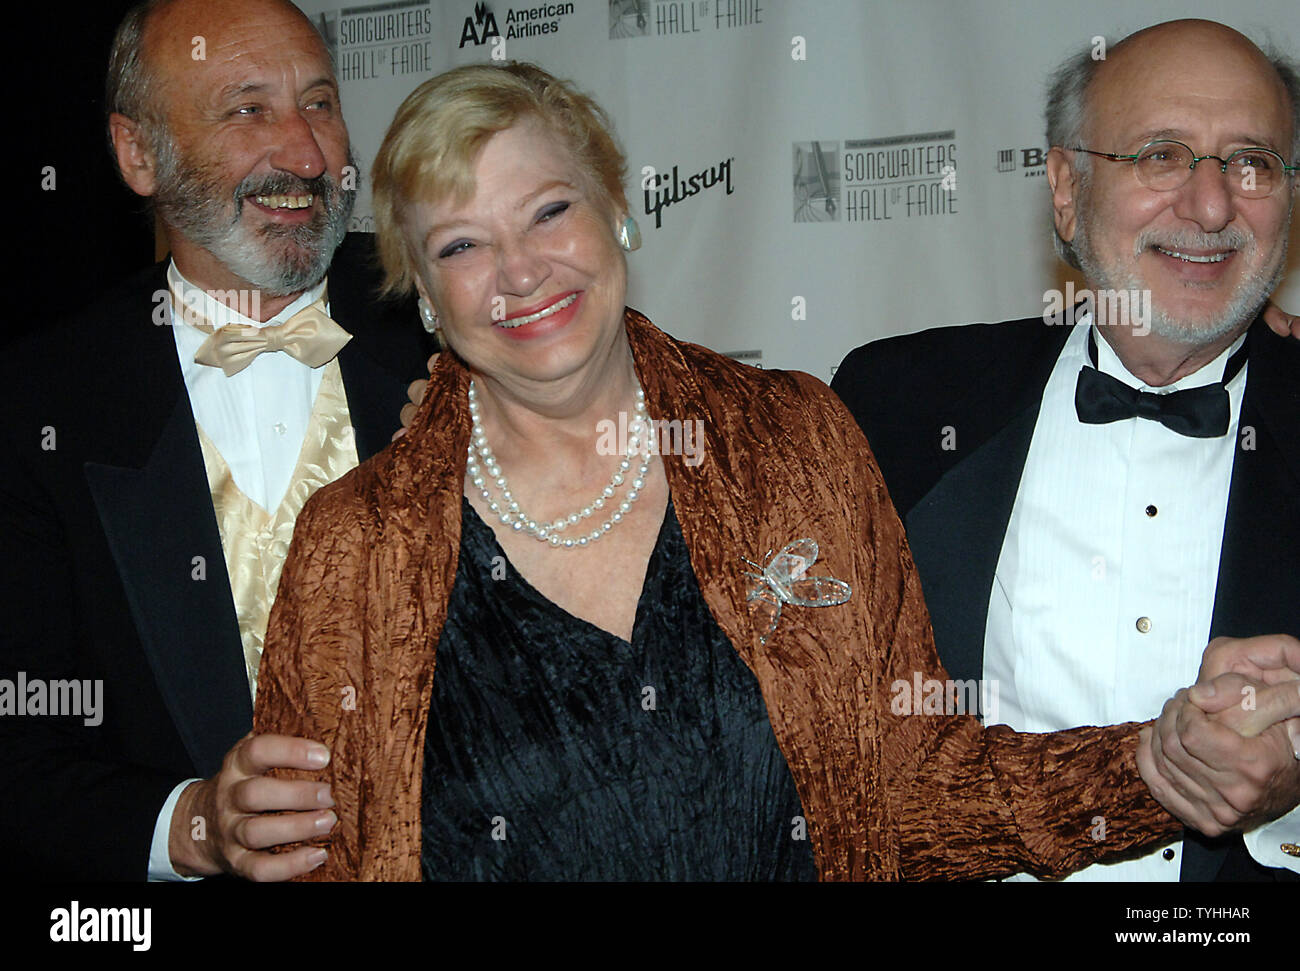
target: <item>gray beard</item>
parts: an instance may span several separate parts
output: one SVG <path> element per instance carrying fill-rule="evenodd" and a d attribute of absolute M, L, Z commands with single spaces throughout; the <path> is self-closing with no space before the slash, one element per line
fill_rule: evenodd
<path fill-rule="evenodd" d="M 1167 341 L 1196 346 L 1206 346 L 1248 326 L 1253 321 L 1282 279 L 1286 268 L 1287 233 L 1284 225 L 1278 259 L 1273 266 L 1260 265 L 1239 283 L 1222 311 L 1211 318 L 1198 321 L 1173 317 L 1152 298 L 1150 311 L 1150 332 Z M 1146 231 L 1135 242 L 1134 252 L 1135 258 L 1157 241 L 1165 249 L 1235 247 L 1241 258 L 1248 259 L 1255 254 L 1258 244 L 1256 238 L 1233 228 L 1212 234 L 1187 232 L 1177 233 Z M 1095 290 L 1150 290 L 1135 272 L 1126 277 L 1104 265 L 1091 249 L 1088 221 L 1080 217 L 1072 244 L 1087 285 Z"/>
<path fill-rule="evenodd" d="M 222 196 L 219 174 L 179 156 L 170 133 L 163 132 L 155 140 L 157 169 L 154 203 L 161 217 L 194 244 L 207 250 L 231 272 L 268 296 L 289 296 L 312 287 L 325 276 L 334 252 L 345 237 L 357 190 L 343 190 L 327 172 L 309 181 L 284 173 L 247 177 L 236 187 L 232 198 Z M 241 220 L 245 196 L 310 193 L 321 200 L 322 206 L 309 223 L 293 226 L 266 225 L 255 230 Z M 233 221 L 228 215 L 230 203 L 235 208 Z M 357 166 L 349 148 L 348 164 Z"/>

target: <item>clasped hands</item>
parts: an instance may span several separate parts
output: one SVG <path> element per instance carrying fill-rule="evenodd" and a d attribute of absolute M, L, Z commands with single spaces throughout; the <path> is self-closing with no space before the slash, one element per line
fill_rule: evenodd
<path fill-rule="evenodd" d="M 1300 802 L 1300 640 L 1283 634 L 1241 639 L 1215 638 L 1205 650 L 1196 685 L 1178 691 L 1166 704 L 1154 725 L 1141 730 L 1137 758 L 1139 771 L 1155 799 L 1184 824 L 1214 838 L 1232 830 L 1247 830 L 1288 812 Z"/>

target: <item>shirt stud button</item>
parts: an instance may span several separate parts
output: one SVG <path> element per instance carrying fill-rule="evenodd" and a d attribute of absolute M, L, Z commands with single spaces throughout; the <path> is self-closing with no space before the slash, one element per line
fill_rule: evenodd
<path fill-rule="evenodd" d="M 1138 618 L 1136 622 L 1136 629 L 1140 632 L 1144 634 L 1149 632 L 1152 626 L 1149 618 L 1145 616 Z"/>
<path fill-rule="evenodd" d="M 1166 848 L 1163 852 L 1163 856 L 1164 860 L 1168 861 L 1172 861 L 1176 855 L 1175 851 L 1171 848 Z"/>
<path fill-rule="evenodd" d="M 1155 517 L 1158 511 L 1156 505 L 1146 505 L 1145 512 L 1148 517 Z"/>

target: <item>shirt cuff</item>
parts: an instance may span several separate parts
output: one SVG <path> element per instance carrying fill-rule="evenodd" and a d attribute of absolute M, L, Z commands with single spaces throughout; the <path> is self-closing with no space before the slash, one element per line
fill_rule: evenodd
<path fill-rule="evenodd" d="M 1254 860 L 1263 866 L 1284 868 L 1300 874 L 1300 856 L 1290 855 L 1280 847 L 1284 845 L 1300 848 L 1300 807 L 1295 807 L 1288 814 L 1243 834 L 1246 847 Z"/>
<path fill-rule="evenodd" d="M 169 849 L 169 839 L 172 817 L 181 793 L 189 784 L 203 780 L 197 779 L 184 780 L 174 788 L 163 805 L 155 825 L 148 864 L 148 878 L 149 882 L 178 881 L 191 882 L 204 879 L 200 876 L 186 877 L 176 872 L 172 866 Z"/>

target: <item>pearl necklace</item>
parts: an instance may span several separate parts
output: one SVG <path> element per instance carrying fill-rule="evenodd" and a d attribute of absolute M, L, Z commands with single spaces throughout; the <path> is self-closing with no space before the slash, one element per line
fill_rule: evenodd
<path fill-rule="evenodd" d="M 628 455 L 622 457 L 617 469 L 599 496 L 579 511 L 546 523 L 539 523 L 522 510 L 510 491 L 507 481 L 490 447 L 482 424 L 475 386 L 471 379 L 468 396 L 472 427 L 471 442 L 468 449 L 467 472 L 473 485 L 478 488 L 490 511 L 498 516 L 501 523 L 510 526 L 514 531 L 526 533 L 551 546 L 565 548 L 584 547 L 601 538 L 626 516 L 643 489 L 650 464 L 649 450 L 632 480 L 630 490 L 614 512 L 596 530 L 576 538 L 561 538 L 560 532 L 592 516 L 614 498 L 616 489 L 623 484 L 631 466 L 630 456 L 641 448 L 641 430 L 649 431 L 650 427 L 644 392 L 639 386 L 636 393 L 635 416 L 629 424 Z M 501 490 L 501 500 L 495 499 L 489 485 L 489 479 Z"/>

